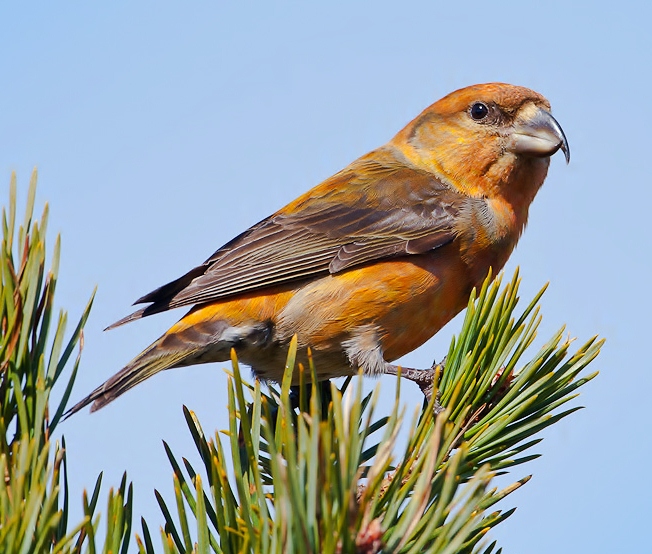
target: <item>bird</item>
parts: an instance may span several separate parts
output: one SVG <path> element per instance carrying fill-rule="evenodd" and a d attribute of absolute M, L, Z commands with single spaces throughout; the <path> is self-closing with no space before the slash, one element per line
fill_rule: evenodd
<path fill-rule="evenodd" d="M 426 108 L 385 145 L 373 150 L 223 245 L 201 265 L 135 301 L 146 306 L 110 325 L 108 329 L 175 308 L 191 307 L 182 318 L 121 370 L 68 410 L 68 416 L 91 404 L 91 412 L 103 407 L 136 385 L 164 370 L 202 363 L 228 361 L 233 350 L 261 381 L 281 381 L 290 340 L 297 336 L 297 361 L 306 365 L 311 354 L 318 381 L 347 375 L 428 374 L 427 370 L 397 367 L 393 362 L 423 344 L 466 307 L 471 291 L 504 266 L 527 224 L 529 207 L 546 178 L 551 156 L 560 150 L 570 162 L 569 144 L 545 97 L 529 88 L 503 83 L 486 83 L 458 89 Z"/>

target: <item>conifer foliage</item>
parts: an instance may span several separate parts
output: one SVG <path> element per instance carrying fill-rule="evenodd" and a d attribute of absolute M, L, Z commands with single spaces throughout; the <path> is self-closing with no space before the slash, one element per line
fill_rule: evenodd
<path fill-rule="evenodd" d="M 538 305 L 543 290 L 521 311 L 518 297 L 519 275 L 505 285 L 489 277 L 480 291 L 470 298 L 462 330 L 451 343 L 445 364 L 438 366 L 438 395 L 412 413 L 400 401 L 401 384 L 398 378 L 393 408 L 379 410 L 379 385 L 366 395 L 361 376 L 346 380 L 341 387 L 311 380 L 315 368 L 295 365 L 296 341 L 290 347 L 283 383 L 278 386 L 244 382 L 235 355 L 228 378 L 229 430 L 207 435 L 191 410 L 183 411 L 196 448 L 195 465 L 163 444 L 173 472 L 174 498 L 166 500 L 155 490 L 163 522 L 154 536 L 144 518 L 132 544 L 139 552 L 260 553 L 484 553 L 501 552 L 486 534 L 514 511 L 505 497 L 528 481 L 527 462 L 535 458 L 539 432 L 580 408 L 567 403 L 577 396 L 577 389 L 595 376 L 582 371 L 598 354 L 603 341 L 594 337 L 571 353 L 563 327 L 536 350 L 536 334 L 541 318 Z M 66 477 L 67 468 L 84 460 L 67 460 L 65 444 L 50 443 L 65 410 L 79 367 L 84 324 L 91 309 L 92 297 L 71 335 L 65 341 L 66 313 L 53 314 L 53 302 L 59 259 L 58 237 L 47 272 L 45 242 L 48 208 L 37 222 L 33 217 L 37 174 L 32 175 L 23 224 L 17 225 L 16 179 L 12 177 L 8 210 L 3 211 L 0 259 L 1 286 L 0 401 L 0 549 L 4 552 L 127 552 L 132 534 L 132 488 L 125 476 L 117 490 L 110 489 L 104 513 L 99 514 L 101 474 L 89 495 L 83 494 L 83 521 L 71 523 L 68 517 L 70 499 Z M 523 476 L 501 490 L 493 484 L 495 476 L 508 472 Z M 289 387 L 296 371 L 304 383 L 296 392 Z M 61 401 L 50 403 L 51 390 L 57 383 Z M 434 400 L 437 396 L 444 410 L 436 415 Z"/>
<path fill-rule="evenodd" d="M 21 225 L 17 220 L 17 190 L 15 174 L 11 179 L 9 204 L 2 214 L 2 244 L 0 248 L 0 477 L 0 551 L 4 553 L 91 552 L 102 549 L 102 545 L 96 545 L 95 535 L 99 525 L 96 510 L 100 493 L 101 475 L 97 479 L 90 500 L 85 494 L 83 500 L 84 520 L 71 524 L 68 519 L 69 499 L 66 473 L 68 464 L 65 443 L 52 444 L 51 439 L 65 410 L 79 366 L 84 325 L 89 315 L 93 298 L 88 303 L 70 337 L 66 340 L 67 313 L 54 313 L 53 303 L 59 264 L 60 241 L 57 237 L 51 259 L 51 268 L 47 272 L 45 242 L 48 214 L 47 204 L 39 221 L 33 219 L 36 188 L 36 171 L 29 184 L 25 214 Z M 127 486 L 126 476 L 117 491 L 111 490 L 108 497 L 104 552 L 126 552 L 130 534 L 131 485 Z M 56 405 L 50 402 L 52 388 L 59 383 L 64 388 L 62 398 Z"/>

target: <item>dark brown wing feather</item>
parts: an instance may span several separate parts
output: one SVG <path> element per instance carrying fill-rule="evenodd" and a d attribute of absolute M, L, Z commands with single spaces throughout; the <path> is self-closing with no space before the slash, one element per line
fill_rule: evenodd
<path fill-rule="evenodd" d="M 206 262 L 179 278 L 140 298 L 136 303 L 151 302 L 148 306 L 113 324 L 111 328 L 142 317 L 181 306 L 206 303 L 230 296 L 294 281 L 337 272 L 379 259 L 425 253 L 455 239 L 455 221 L 465 197 L 447 187 L 430 174 L 412 169 L 403 164 L 385 160 L 381 162 L 362 158 L 285 208 L 255 225 L 216 251 Z"/>

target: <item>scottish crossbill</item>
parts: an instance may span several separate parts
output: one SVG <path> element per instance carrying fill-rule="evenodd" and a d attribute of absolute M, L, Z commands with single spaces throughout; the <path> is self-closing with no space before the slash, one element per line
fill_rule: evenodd
<path fill-rule="evenodd" d="M 422 112 L 385 145 L 365 155 L 218 249 L 200 266 L 135 301 L 149 305 L 115 323 L 112 327 L 177 307 L 192 306 L 188 313 L 125 367 L 71 409 L 71 414 L 91 403 L 94 412 L 139 383 L 162 370 L 201 363 L 227 361 L 233 348 L 242 362 L 250 365 L 257 378 L 280 381 L 290 339 L 298 335 L 298 361 L 306 363 L 310 347 L 319 379 L 355 374 L 359 368 L 367 375 L 396 374 L 397 367 L 390 363 L 421 345 L 466 306 L 471 289 L 482 283 L 490 268 L 497 272 L 506 262 L 526 225 L 529 206 L 545 179 L 551 155 L 561 149 L 569 161 L 569 147 L 561 127 L 550 113 L 550 104 L 542 95 L 523 87 L 496 83 L 471 86 L 451 93 Z"/>

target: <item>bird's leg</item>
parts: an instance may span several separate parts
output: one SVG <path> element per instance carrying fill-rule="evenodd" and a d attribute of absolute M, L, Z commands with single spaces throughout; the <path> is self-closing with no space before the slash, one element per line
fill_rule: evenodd
<path fill-rule="evenodd" d="M 360 367 L 366 375 L 378 375 L 382 374 L 399 375 L 399 367 L 384 360 L 380 338 L 381 330 L 375 325 L 363 325 L 356 329 L 352 334 L 351 338 L 341 343 L 353 368 Z M 433 391 L 437 385 L 441 374 L 444 368 L 445 359 L 439 364 L 434 363 L 430 369 L 422 370 L 400 366 L 400 377 L 416 382 L 429 402 Z M 439 413 L 444 410 L 439 401 L 439 391 L 435 400 L 435 414 Z"/>
<path fill-rule="evenodd" d="M 445 363 L 445 359 L 440 363 L 434 363 L 432 367 L 428 369 L 417 369 L 400 366 L 400 376 L 416 383 L 423 393 L 429 402 L 431 399 L 433 390 L 438 382 L 441 375 L 444 369 Z M 390 375 L 399 375 L 399 366 L 392 364 L 386 362 L 384 366 L 384 373 Z M 434 411 L 437 414 L 444 410 L 443 406 L 439 403 L 440 391 L 437 391 L 437 395 L 435 402 Z"/>

